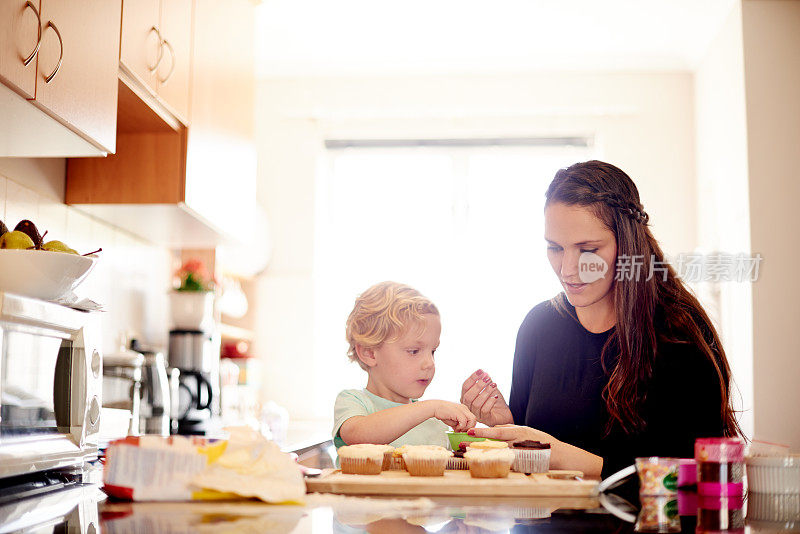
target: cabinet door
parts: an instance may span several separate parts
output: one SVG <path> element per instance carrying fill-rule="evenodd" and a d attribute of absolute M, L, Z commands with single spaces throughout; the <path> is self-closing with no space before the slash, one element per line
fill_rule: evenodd
<path fill-rule="evenodd" d="M 165 60 L 162 56 L 164 52 L 159 37 L 160 28 L 159 23 L 160 0 L 125 0 L 122 9 L 121 45 L 120 50 L 120 63 L 145 87 L 155 94 L 157 85 L 154 69 L 159 62 Z"/>
<path fill-rule="evenodd" d="M 35 95 L 36 59 L 33 53 L 37 48 L 39 24 L 36 13 L 39 9 L 39 0 L 28 2 L 24 0 L 0 0 L 0 81 L 4 83 L 27 98 L 32 99 Z M 27 67 L 23 62 L 30 57 Z M 33 7 L 27 6 L 29 2 Z"/>
<path fill-rule="evenodd" d="M 254 8 L 251 0 L 230 0 L 223 2 L 212 0 L 196 0 L 193 49 L 191 126 L 188 131 L 185 192 L 186 204 L 222 230 L 232 235 L 240 235 L 241 229 L 252 227 L 255 214 L 256 173 L 256 160 L 253 123 L 255 86 L 254 79 Z"/>
<path fill-rule="evenodd" d="M 189 110 L 189 79 L 191 71 L 191 45 L 193 0 L 162 0 L 161 7 L 160 27 L 164 42 L 164 57 L 157 72 L 158 82 L 158 95 L 162 100 L 178 117 L 184 124 L 188 124 Z"/>
<path fill-rule="evenodd" d="M 36 81 L 36 105 L 48 111 L 60 121 L 109 152 L 114 152 L 115 147 L 116 129 L 121 0 L 43 0 L 41 13 L 42 23 L 42 40 L 38 57 L 38 69 Z"/>

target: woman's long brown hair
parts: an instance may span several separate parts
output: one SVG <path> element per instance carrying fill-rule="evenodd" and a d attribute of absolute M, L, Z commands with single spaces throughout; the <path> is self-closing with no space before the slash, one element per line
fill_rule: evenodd
<path fill-rule="evenodd" d="M 649 217 L 642 206 L 636 186 L 627 174 L 613 165 L 599 161 L 589 161 L 558 170 L 546 193 L 546 205 L 558 202 L 566 204 L 590 207 L 616 236 L 617 258 L 636 258 L 641 264 L 638 278 L 616 280 L 613 284 L 616 327 L 603 349 L 602 358 L 604 368 L 608 374 L 607 363 L 612 356 L 618 356 L 603 395 L 610 416 L 609 427 L 616 421 L 627 433 L 643 430 L 646 423 L 640 415 L 655 364 L 658 342 L 686 343 L 696 345 L 716 369 L 721 396 L 721 413 L 725 435 L 734 436 L 742 434 L 730 404 L 730 368 L 716 329 L 697 299 L 677 276 L 675 271 L 665 260 L 663 252 L 647 225 Z"/>

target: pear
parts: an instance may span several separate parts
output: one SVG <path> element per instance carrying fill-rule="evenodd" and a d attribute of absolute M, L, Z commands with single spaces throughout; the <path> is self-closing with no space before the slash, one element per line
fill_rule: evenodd
<path fill-rule="evenodd" d="M 34 223 L 29 220 L 21 220 L 13 230 L 23 232 L 28 235 L 33 242 L 36 249 L 41 249 L 43 239 L 39 232 Z"/>
<path fill-rule="evenodd" d="M 57 240 L 53 240 L 48 242 L 47 242 L 42 246 L 42 250 L 55 252 L 59 252 L 73 254 L 77 255 L 78 253 L 73 249 L 72 249 L 62 242 Z"/>
<path fill-rule="evenodd" d="M 21 231 L 13 231 L 3 234 L 0 238 L 0 249 L 34 249 L 35 247 L 33 240 L 25 233 Z"/>
<path fill-rule="evenodd" d="M 1 236 L 9 231 L 7 227 L 3 221 L 1 219 L 0 222 L 0 236 Z"/>

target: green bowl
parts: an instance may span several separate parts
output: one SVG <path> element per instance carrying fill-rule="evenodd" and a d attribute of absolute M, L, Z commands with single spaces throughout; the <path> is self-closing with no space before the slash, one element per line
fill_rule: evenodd
<path fill-rule="evenodd" d="M 494 439 L 471 436 L 466 433 L 452 432 L 447 432 L 447 434 L 450 444 L 452 450 L 458 450 L 460 442 L 473 442 L 489 440 L 494 441 L 499 441 Z"/>

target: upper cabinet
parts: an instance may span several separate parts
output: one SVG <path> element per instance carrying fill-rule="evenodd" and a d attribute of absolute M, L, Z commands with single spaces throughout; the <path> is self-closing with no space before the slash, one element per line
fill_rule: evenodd
<path fill-rule="evenodd" d="M 128 0 L 123 4 L 122 19 L 122 40 L 120 52 L 120 66 L 145 90 L 158 97 L 160 104 L 164 106 L 184 124 L 189 123 L 189 93 L 192 50 L 192 38 L 193 0 Z"/>
<path fill-rule="evenodd" d="M 39 49 L 41 32 L 39 9 L 39 0 L 35 2 L 23 0 L 3 0 L 0 4 L 0 68 L 0 80 L 26 98 L 32 99 L 35 95 L 36 71 L 36 55 Z"/>
<path fill-rule="evenodd" d="M 121 0 L 43 0 L 41 4 L 42 37 L 38 58 L 38 69 L 35 104 L 48 111 L 87 136 L 109 152 L 115 151 L 117 96 L 117 67 L 120 35 L 119 23 Z"/>
<path fill-rule="evenodd" d="M 121 0 L 47 0 L 35 1 L 1 0 L 0 9 L 0 81 L 18 96 L 6 90 L 0 90 L 0 111 L 6 120 L 0 138 L 0 156 L 36 156 L 101 155 L 115 150 L 117 95 L 117 77 L 119 57 Z"/>
<path fill-rule="evenodd" d="M 253 51 L 254 37 L 254 4 L 249 0 L 160 0 L 158 26 L 150 22 L 136 22 L 137 31 L 125 27 L 141 17 L 126 13 L 129 4 L 145 9 L 148 1 L 134 2 L 127 0 L 123 8 L 123 37 L 120 78 L 119 117 L 116 154 L 103 158 L 70 158 L 67 163 L 66 202 L 156 243 L 174 247 L 206 248 L 238 240 L 252 247 L 260 224 L 256 201 L 256 159 L 254 137 L 255 68 Z M 130 35 L 138 39 L 139 60 L 126 60 Z M 187 113 L 187 120 L 169 121 L 181 109 Z M 157 38 L 160 47 L 146 51 Z M 192 89 L 186 93 L 181 89 L 185 84 Z"/>

